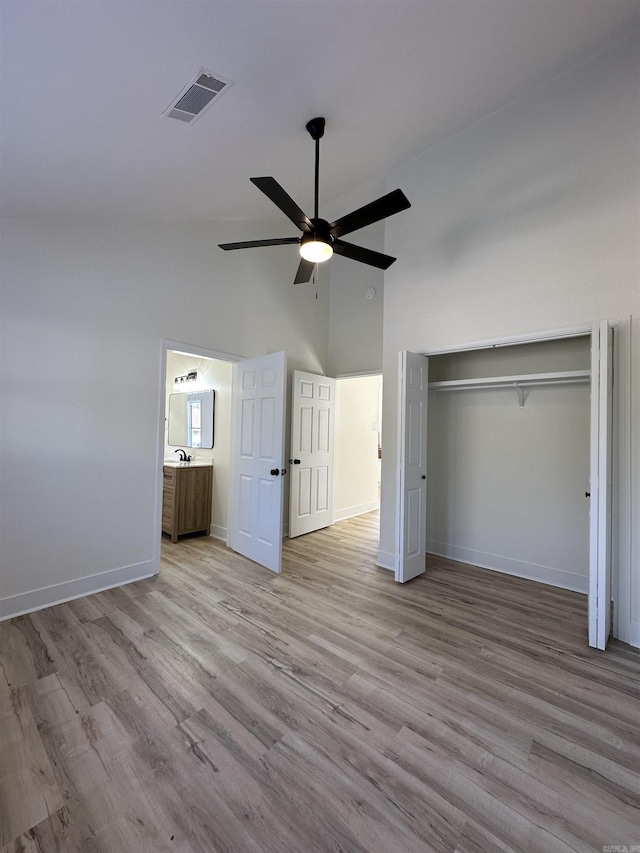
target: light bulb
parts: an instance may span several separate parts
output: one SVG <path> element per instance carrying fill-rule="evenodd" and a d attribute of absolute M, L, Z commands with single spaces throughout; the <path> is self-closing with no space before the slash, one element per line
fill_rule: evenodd
<path fill-rule="evenodd" d="M 313 239 L 307 239 L 302 242 L 300 246 L 300 253 L 302 258 L 312 263 L 320 263 L 328 260 L 333 255 L 333 247 L 328 243 L 321 239 L 316 239 L 314 234 Z"/>

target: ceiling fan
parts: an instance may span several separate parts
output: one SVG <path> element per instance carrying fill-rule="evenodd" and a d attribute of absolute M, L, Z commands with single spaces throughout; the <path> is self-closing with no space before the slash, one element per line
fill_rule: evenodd
<path fill-rule="evenodd" d="M 319 159 L 319 141 L 325 133 L 325 118 L 315 117 L 305 125 L 315 144 L 315 186 L 314 217 L 309 219 L 306 215 L 273 177 L 255 177 L 250 179 L 297 227 L 303 234 L 299 237 L 290 237 L 219 244 L 224 251 L 248 248 L 289 244 L 298 244 L 301 258 L 293 284 L 309 282 L 315 264 L 329 259 L 333 253 L 385 270 L 394 262 L 396 258 L 343 241 L 341 237 L 411 207 L 410 203 L 402 191 L 397 189 L 331 223 L 318 217 Z"/>

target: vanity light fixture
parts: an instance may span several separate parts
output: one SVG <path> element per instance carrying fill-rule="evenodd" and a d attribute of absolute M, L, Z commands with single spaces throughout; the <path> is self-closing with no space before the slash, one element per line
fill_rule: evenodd
<path fill-rule="evenodd" d="M 175 377 L 174 382 L 174 386 L 188 382 L 197 381 L 197 371 L 193 370 L 186 374 L 181 376 Z"/>

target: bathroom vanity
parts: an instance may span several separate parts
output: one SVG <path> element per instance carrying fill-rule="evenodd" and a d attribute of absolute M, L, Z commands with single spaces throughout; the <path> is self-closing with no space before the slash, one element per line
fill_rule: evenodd
<path fill-rule="evenodd" d="M 171 541 L 175 543 L 180 535 L 189 533 L 202 532 L 208 535 L 210 531 L 213 475 L 213 466 L 209 463 L 191 462 L 165 462 L 163 469 L 163 491 L 162 532 L 171 536 Z"/>

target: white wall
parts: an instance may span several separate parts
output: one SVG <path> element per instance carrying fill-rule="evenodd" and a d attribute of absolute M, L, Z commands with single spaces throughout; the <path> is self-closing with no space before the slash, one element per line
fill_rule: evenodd
<path fill-rule="evenodd" d="M 328 370 L 329 375 L 334 376 L 382 369 L 382 335 L 383 331 L 384 271 L 334 254 L 330 264 L 330 304 Z M 324 217 L 332 221 L 375 200 L 386 192 L 383 180 L 371 182 L 344 196 L 321 212 Z M 344 236 L 345 242 L 384 252 L 384 221 Z M 366 294 L 371 287 L 376 291 L 374 299 L 367 299 Z"/>
<path fill-rule="evenodd" d="M 167 354 L 165 418 L 165 436 L 164 459 L 177 459 L 176 447 L 168 444 L 168 425 L 169 397 L 174 391 L 174 378 L 185 374 L 192 370 L 196 370 L 198 374 L 197 389 L 215 389 L 214 426 L 214 448 L 206 448 L 184 449 L 196 460 L 210 460 L 213 465 L 213 479 L 211 533 L 219 538 L 227 539 L 231 425 L 231 396 L 232 362 L 187 355 L 169 350 Z"/>
<path fill-rule="evenodd" d="M 583 592 L 588 590 L 589 548 L 589 501 L 584 497 L 589 488 L 590 396 L 588 384 L 533 387 L 526 389 L 522 408 L 514 388 L 432 391 L 429 396 L 428 427 L 428 465 L 427 550 L 432 553 Z M 589 369 L 589 339 L 578 338 L 546 345 L 528 345 L 430 358 L 430 378 L 456 379 Z"/>
<path fill-rule="evenodd" d="M 4 221 L 1 260 L 2 386 L 0 495 L 0 617 L 150 573 L 159 536 L 156 495 L 159 462 L 158 427 L 164 402 L 164 377 L 160 372 L 162 339 L 183 342 L 222 352 L 251 356 L 284 349 L 289 367 L 324 372 L 327 360 L 328 288 L 292 287 L 297 261 L 291 246 L 224 254 L 216 243 L 264 235 L 264 223 L 165 223 L 45 221 Z"/>
<path fill-rule="evenodd" d="M 631 355 L 636 366 L 640 352 L 640 197 L 638 155 L 640 116 L 640 54 L 637 30 L 615 46 L 394 171 L 388 186 L 401 186 L 413 203 L 412 216 L 399 224 L 390 218 L 386 230 L 386 250 L 400 259 L 386 274 L 384 313 L 384 429 L 383 484 L 381 515 L 381 561 L 392 559 L 395 536 L 395 480 L 397 384 L 397 350 L 425 351 L 583 324 L 599 318 L 633 318 Z M 634 533 L 630 579 L 621 592 L 620 607 L 630 613 L 622 638 L 640 644 L 640 545 L 637 520 L 640 516 L 640 456 L 632 456 L 633 518 Z M 640 382 L 634 371 L 632 409 L 633 446 L 637 447 L 640 434 Z"/>
<path fill-rule="evenodd" d="M 376 509 L 379 505 L 379 488 L 380 462 L 378 458 L 378 429 L 381 383 L 380 376 L 364 376 L 336 380 L 336 406 L 334 476 L 334 519 L 339 520 Z"/>

